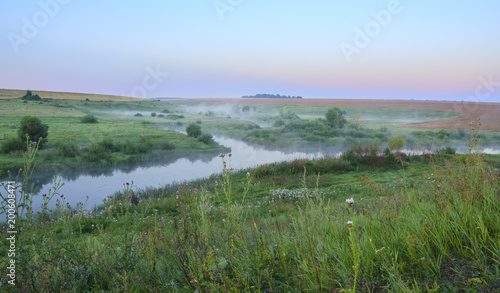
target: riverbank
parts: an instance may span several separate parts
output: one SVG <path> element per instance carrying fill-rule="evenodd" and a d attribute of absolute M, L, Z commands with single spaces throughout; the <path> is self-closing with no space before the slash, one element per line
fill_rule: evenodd
<path fill-rule="evenodd" d="M 65 202 L 70 195 L 59 197 L 61 204 L 54 212 L 54 216 L 41 214 L 30 222 L 19 222 L 17 241 L 18 252 L 17 285 L 25 288 L 88 291 L 94 290 L 191 292 L 195 290 L 223 291 L 228 288 L 240 288 L 242 292 L 303 290 L 326 291 L 352 290 L 354 286 L 361 292 L 452 290 L 466 288 L 473 291 L 498 289 L 499 235 L 498 172 L 484 164 L 481 155 L 401 157 L 403 164 L 391 158 L 346 155 L 339 159 L 298 160 L 265 165 L 237 172 L 231 171 L 234 155 L 218 157 L 220 174 L 196 182 L 149 189 L 143 194 L 134 191 L 132 180 L 124 183 L 121 192 L 108 197 L 103 206 L 90 213 L 80 207 L 66 207 Z M 7 289 L 5 268 L 1 270 L 2 289 Z M 2 242 L 0 253 L 7 255 L 7 244 Z M 0 237 L 8 237 L 3 228 Z"/>
<path fill-rule="evenodd" d="M 183 155 L 213 152 L 226 152 L 226 148 L 214 142 L 203 142 L 197 139 L 174 131 L 159 129 L 158 125 L 168 120 L 162 112 L 172 112 L 165 107 L 159 108 L 160 102 L 147 100 L 135 101 L 67 100 L 45 98 L 41 101 L 23 101 L 19 99 L 0 99 L 1 107 L 0 126 L 1 147 L 0 164 L 0 176 L 6 176 L 7 171 L 15 172 L 23 167 L 23 154 L 26 150 L 10 150 L 7 143 L 17 138 L 21 118 L 25 116 L 36 116 L 49 127 L 47 141 L 39 153 L 39 159 L 37 170 L 51 171 L 95 167 L 105 167 L 163 159 Z M 96 118 L 96 123 L 83 123 L 82 118 L 87 115 L 91 115 Z"/>

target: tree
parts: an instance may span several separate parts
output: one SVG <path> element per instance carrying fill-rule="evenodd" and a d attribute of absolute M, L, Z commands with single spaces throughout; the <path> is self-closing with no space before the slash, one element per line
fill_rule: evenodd
<path fill-rule="evenodd" d="M 242 107 L 242 112 L 246 112 L 250 111 L 250 106 L 246 105 Z"/>
<path fill-rule="evenodd" d="M 200 136 L 202 132 L 201 133 L 201 128 L 199 125 L 192 123 L 186 127 L 187 136 L 196 138 Z"/>
<path fill-rule="evenodd" d="M 29 90 L 28 90 L 25 95 L 20 99 L 22 99 L 26 101 L 30 100 L 41 101 L 41 97 L 37 94 L 33 95 L 31 91 Z"/>
<path fill-rule="evenodd" d="M 203 143 L 208 145 L 214 143 L 214 140 L 212 135 L 207 133 L 204 133 L 198 137 L 198 140 Z"/>
<path fill-rule="evenodd" d="M 388 141 L 388 146 L 390 150 L 394 152 L 395 151 L 397 152 L 404 147 L 404 143 L 403 139 L 401 135 L 398 135 L 394 137 L 390 137 Z"/>
<path fill-rule="evenodd" d="M 325 117 L 329 124 L 330 124 L 335 128 L 337 127 L 342 129 L 346 120 L 343 116 L 342 111 L 337 107 L 333 107 L 335 108 L 330 108 L 325 115 Z"/>
<path fill-rule="evenodd" d="M 26 139 L 26 135 L 28 135 L 28 140 L 39 143 L 39 148 L 47 141 L 46 137 L 48 136 L 48 130 L 49 126 L 46 124 L 42 124 L 41 120 L 37 117 L 33 116 L 24 116 L 21 121 L 20 127 L 18 131 L 18 138 L 25 143 Z"/>

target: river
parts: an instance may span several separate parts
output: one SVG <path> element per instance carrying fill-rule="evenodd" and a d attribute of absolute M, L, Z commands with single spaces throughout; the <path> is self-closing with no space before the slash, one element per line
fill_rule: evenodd
<path fill-rule="evenodd" d="M 217 153 L 186 156 L 179 158 L 172 158 L 154 162 L 114 167 L 100 168 L 88 168 L 75 171 L 64 171 L 62 179 L 64 185 L 59 191 L 70 205 L 74 206 L 79 202 L 84 202 L 89 197 L 86 208 L 90 209 L 99 204 L 109 195 L 123 189 L 124 182 L 133 182 L 133 190 L 140 189 L 147 187 L 160 187 L 170 183 L 188 181 L 209 176 L 213 174 L 222 172 L 222 160 Z M 307 151 L 288 148 L 273 149 L 268 147 L 253 146 L 239 140 L 222 137 L 213 137 L 216 142 L 231 149 L 232 156 L 229 165 L 236 170 L 252 167 L 262 164 L 302 158 L 307 159 L 317 158 L 325 155 L 336 156 L 342 151 L 337 148 L 311 148 Z M 42 194 L 49 194 L 49 189 L 53 187 L 53 177 L 59 173 L 41 174 L 34 173 L 33 181 L 40 189 L 33 198 L 33 208 L 35 212 L 40 209 L 43 199 Z M 55 196 L 49 205 L 49 209 L 55 209 Z"/>
<path fill-rule="evenodd" d="M 173 157 L 158 161 L 112 167 L 98 168 L 87 168 L 74 171 L 64 171 L 62 175 L 62 181 L 64 185 L 59 192 L 65 196 L 66 202 L 73 206 L 89 197 L 86 208 L 89 209 L 102 203 L 103 199 L 122 189 L 125 182 L 133 182 L 133 190 L 149 187 L 161 187 L 170 183 L 188 181 L 205 177 L 222 172 L 222 160 L 217 153 L 206 153 L 180 157 Z M 252 167 L 262 164 L 299 159 L 311 159 L 326 156 L 339 156 L 342 150 L 338 147 L 324 148 L 310 148 L 297 150 L 296 148 L 275 148 L 251 145 L 239 140 L 224 137 L 214 136 L 216 142 L 231 149 L 232 157 L 229 165 L 236 170 Z M 53 177 L 59 173 L 52 173 L 34 174 L 33 181 L 39 188 L 33 199 L 33 208 L 35 212 L 40 209 L 43 199 L 42 194 L 49 193 L 49 189 L 53 187 Z M 498 148 L 486 148 L 481 151 L 488 153 L 499 153 Z M 49 205 L 49 209 L 55 209 L 55 196 Z M 465 152 L 464 148 L 457 151 L 461 153 Z M 421 151 L 413 151 L 415 155 Z M 412 149 L 406 151 L 412 154 Z M 2 190 L 2 195 L 7 193 Z"/>

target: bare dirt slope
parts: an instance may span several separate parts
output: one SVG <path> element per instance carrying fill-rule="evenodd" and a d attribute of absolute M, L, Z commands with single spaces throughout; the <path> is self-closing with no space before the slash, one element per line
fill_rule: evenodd
<path fill-rule="evenodd" d="M 425 101 L 403 100 L 340 99 L 268 99 L 256 98 L 234 99 L 215 98 L 211 99 L 169 99 L 164 101 L 172 103 L 203 104 L 235 104 L 244 105 L 283 104 L 334 107 L 373 108 L 388 109 L 423 109 L 454 112 L 462 113 L 461 117 L 403 125 L 405 127 L 424 129 L 440 129 L 455 130 L 460 127 L 467 128 L 470 122 L 475 122 L 479 117 L 482 124 L 481 129 L 485 130 L 500 131 L 500 103 L 455 102 L 445 101 Z"/>

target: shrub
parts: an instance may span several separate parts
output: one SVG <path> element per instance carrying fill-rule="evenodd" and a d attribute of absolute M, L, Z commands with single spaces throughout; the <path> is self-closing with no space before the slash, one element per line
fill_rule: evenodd
<path fill-rule="evenodd" d="M 246 112 L 250 111 L 250 106 L 247 105 L 242 107 L 242 112 Z"/>
<path fill-rule="evenodd" d="M 175 145 L 172 144 L 167 141 L 162 141 L 157 143 L 156 143 L 154 147 L 159 150 L 171 150 L 175 149 Z"/>
<path fill-rule="evenodd" d="M 3 141 L 1 145 L 1 152 L 5 154 L 16 151 L 21 151 L 26 149 L 26 145 L 25 142 L 22 141 L 17 138 L 10 138 L 8 139 Z"/>
<path fill-rule="evenodd" d="M 18 137 L 22 143 L 26 141 L 26 135 L 28 135 L 28 140 L 39 143 L 39 148 L 47 141 L 46 137 L 48 136 L 48 130 L 49 126 L 46 124 L 42 124 L 41 120 L 37 117 L 33 116 L 24 116 L 21 121 L 20 127 L 18 131 Z"/>
<path fill-rule="evenodd" d="M 202 123 L 202 121 L 201 120 L 197 120 L 196 123 L 196 124 L 201 125 Z"/>
<path fill-rule="evenodd" d="M 142 117 L 144 116 L 140 113 L 137 113 L 133 116 L 136 117 Z"/>
<path fill-rule="evenodd" d="M 87 116 L 82 117 L 80 121 L 82 122 L 80 123 L 96 123 L 98 122 L 97 118 L 94 115 L 90 114 L 85 115 Z"/>
<path fill-rule="evenodd" d="M 156 116 L 162 118 L 166 116 L 163 114 L 159 114 L 160 115 Z"/>
<path fill-rule="evenodd" d="M 262 164 L 264 165 L 260 165 L 255 168 L 253 176 L 257 178 L 261 178 L 267 176 L 271 174 L 271 169 L 269 164 Z"/>
<path fill-rule="evenodd" d="M 190 123 L 186 128 L 187 135 L 190 137 L 192 137 L 196 138 L 201 135 L 201 128 L 200 126 L 193 123 Z"/>
<path fill-rule="evenodd" d="M 154 112 L 152 112 L 151 115 L 152 117 L 156 117 L 157 114 Z"/>
<path fill-rule="evenodd" d="M 104 148 L 98 144 L 92 144 L 85 152 L 83 156 L 85 160 L 90 161 L 88 162 L 98 163 L 102 161 L 105 161 L 110 159 L 110 151 Z"/>
<path fill-rule="evenodd" d="M 170 114 L 166 116 L 166 120 L 167 119 L 175 120 L 184 118 L 184 115 L 183 115 Z"/>
<path fill-rule="evenodd" d="M 71 143 L 65 143 L 59 146 L 59 152 L 61 156 L 66 157 L 76 157 L 79 155 L 79 151 L 77 146 L 75 144 Z"/>
<path fill-rule="evenodd" d="M 200 136 L 199 136 L 198 140 L 203 143 L 208 145 L 209 144 L 215 143 L 214 142 L 213 137 L 212 135 L 207 133 L 204 133 Z"/>
<path fill-rule="evenodd" d="M 275 127 L 280 127 L 284 125 L 286 123 L 280 118 L 279 118 L 275 120 L 272 126 Z"/>
<path fill-rule="evenodd" d="M 118 146 L 114 144 L 112 140 L 108 138 L 106 138 L 96 144 L 98 145 L 107 151 L 114 152 L 119 151 L 120 148 Z"/>

